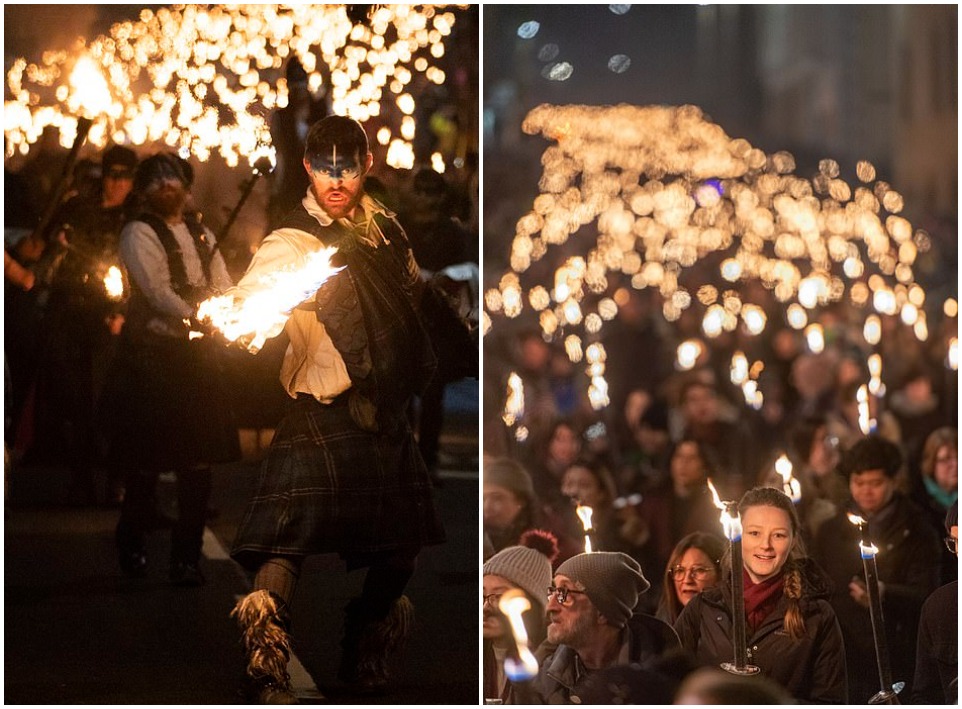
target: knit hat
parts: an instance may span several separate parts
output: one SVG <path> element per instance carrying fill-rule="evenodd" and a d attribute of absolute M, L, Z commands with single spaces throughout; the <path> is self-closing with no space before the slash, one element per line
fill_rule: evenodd
<path fill-rule="evenodd" d="M 526 503 L 534 500 L 535 496 L 532 479 L 526 470 L 516 461 L 506 458 L 501 458 L 485 463 L 483 471 L 483 484 L 497 485 L 512 492 Z"/>
<path fill-rule="evenodd" d="M 102 167 L 105 175 L 111 167 L 118 166 L 128 169 L 132 171 L 136 168 L 138 162 L 136 153 L 132 150 L 123 146 L 118 145 L 114 145 L 103 154 L 102 161 Z"/>
<path fill-rule="evenodd" d="M 163 179 L 175 179 L 181 181 L 185 187 L 190 187 L 193 175 L 188 163 L 172 153 L 159 153 L 145 159 L 138 167 L 135 174 L 134 191 L 143 193 L 154 180 Z"/>
<path fill-rule="evenodd" d="M 644 576 L 637 561 L 622 552 L 602 552 L 581 553 L 562 563 L 556 571 L 556 575 L 562 575 L 582 584 L 588 597 L 604 617 L 614 626 L 623 627 L 631 615 L 640 595 L 650 588 L 650 584 Z"/>
<path fill-rule="evenodd" d="M 539 605 L 538 612 L 543 614 L 546 604 L 547 592 L 552 580 L 552 562 L 558 551 L 556 539 L 551 533 L 540 530 L 531 530 L 522 535 L 519 546 L 507 547 L 490 558 L 483 566 L 483 575 L 495 575 L 503 578 L 522 589 L 532 601 Z"/>

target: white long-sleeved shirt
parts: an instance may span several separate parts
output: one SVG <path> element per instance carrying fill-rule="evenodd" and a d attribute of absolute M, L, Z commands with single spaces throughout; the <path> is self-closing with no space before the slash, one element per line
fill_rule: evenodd
<path fill-rule="evenodd" d="M 179 320 L 190 317 L 193 313 L 193 307 L 181 298 L 172 288 L 167 254 L 159 238 L 151 226 L 141 221 L 130 221 L 121 232 L 119 248 L 121 259 L 131 280 L 140 290 L 155 310 Z M 210 264 L 211 284 L 206 283 L 201 262 L 186 223 L 182 222 L 176 224 L 168 224 L 181 250 L 188 283 L 193 286 L 201 287 L 208 286 L 220 292 L 232 287 L 232 281 L 220 252 L 215 252 Z M 173 331 L 163 319 L 157 317 L 148 322 L 147 327 L 155 333 L 178 337 L 184 333 Z M 205 227 L 208 240 L 212 246 L 216 243 L 214 235 Z"/>
<path fill-rule="evenodd" d="M 325 404 L 350 388 L 351 381 L 343 359 L 313 309 L 294 309 L 285 324 L 266 334 L 274 337 L 285 328 L 291 340 L 281 365 L 280 382 L 291 397 L 296 397 L 298 393 L 306 393 Z M 246 272 L 235 287 L 228 291 L 239 302 L 265 288 L 265 276 L 286 269 L 298 269 L 306 265 L 308 256 L 322 248 L 321 242 L 311 234 L 292 228 L 280 228 L 270 233 L 259 246 Z M 385 243 L 385 238 L 373 219 L 375 213 L 391 214 L 369 197 L 363 196 L 359 206 L 363 220 L 367 220 L 366 236 L 359 237 L 375 248 Z M 312 192 L 309 188 L 302 202 L 308 213 L 323 226 L 329 226 L 333 220 L 318 204 Z M 414 279 L 419 278 L 417 265 L 409 251 L 408 273 Z M 351 231 L 357 235 L 355 223 Z M 314 303 L 313 295 L 306 303 Z"/>

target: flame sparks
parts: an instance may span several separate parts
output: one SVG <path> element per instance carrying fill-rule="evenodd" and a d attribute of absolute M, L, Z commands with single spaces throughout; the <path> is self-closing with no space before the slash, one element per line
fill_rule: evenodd
<path fill-rule="evenodd" d="M 498 607 L 508 620 L 517 650 L 518 658 L 506 657 L 504 664 L 505 674 L 513 681 L 521 681 L 531 679 L 538 673 L 539 665 L 529 647 L 527 632 L 523 620 L 523 613 L 531 609 L 531 603 L 520 589 L 511 589 L 502 594 Z"/>
<path fill-rule="evenodd" d="M 446 75 L 438 66 L 457 15 L 437 5 L 376 5 L 365 23 L 354 24 L 343 5 L 179 5 L 155 11 L 144 8 L 138 21 L 117 23 L 109 31 L 88 43 L 74 62 L 67 51 L 47 51 L 36 64 L 18 58 L 8 72 L 4 115 L 7 156 L 26 155 L 48 125 L 59 129 L 62 146 L 69 147 L 76 132 L 76 115 L 96 119 L 89 140 L 99 148 L 110 142 L 138 145 L 156 142 L 187 150 L 203 162 L 217 151 L 232 168 L 259 145 L 271 142 L 267 114 L 288 105 L 294 86 L 289 85 L 283 69 L 295 58 L 305 70 L 307 92 L 316 96 L 324 90 L 334 113 L 365 121 L 377 115 L 388 121 L 389 164 L 398 168 L 413 152 L 413 100 L 407 90 L 412 83 L 444 84 Z M 385 108 L 404 96 L 404 111 Z"/>
<path fill-rule="evenodd" d="M 109 298 L 115 300 L 119 300 L 123 297 L 124 291 L 123 278 L 122 273 L 118 267 L 111 265 L 108 270 L 103 280 L 106 293 Z"/>
<path fill-rule="evenodd" d="M 262 277 L 259 284 L 261 288 L 238 303 L 231 294 L 211 297 L 198 306 L 196 317 L 201 323 L 208 323 L 217 330 L 229 341 L 248 340 L 245 347 L 253 353 L 260 350 L 267 338 L 274 336 L 281 331 L 291 312 L 298 304 L 311 297 L 323 283 L 343 268 L 331 266 L 330 262 L 337 249 L 331 246 L 309 254 L 304 265 L 300 268 L 284 270 Z"/>

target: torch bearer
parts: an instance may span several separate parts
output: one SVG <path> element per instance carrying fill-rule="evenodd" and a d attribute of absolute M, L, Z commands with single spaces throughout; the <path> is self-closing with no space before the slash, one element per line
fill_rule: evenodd
<path fill-rule="evenodd" d="M 869 599 L 869 608 L 881 690 L 869 699 L 868 704 L 900 704 L 897 694 L 904 688 L 904 682 L 893 683 L 892 679 L 881 604 L 876 558 L 878 548 L 865 538 L 865 520 L 858 515 L 848 514 L 849 521 L 858 527 L 860 537 L 859 546 L 866 582 L 866 586 Z"/>
<path fill-rule="evenodd" d="M 737 502 L 731 501 L 722 502 L 719 497 L 715 488 L 709 479 L 708 484 L 713 496 L 715 506 L 722 511 L 720 518 L 726 537 L 729 541 L 730 548 L 732 592 L 732 613 L 734 657 L 734 663 L 722 663 L 721 668 L 730 673 L 738 675 L 753 675 L 761 672 L 759 667 L 747 663 L 747 638 L 742 566 L 743 568 L 741 541 L 742 527 L 737 507 Z"/>
<path fill-rule="evenodd" d="M 76 133 L 61 174 L 34 234 L 41 239 L 47 230 L 71 179 L 73 169 L 94 121 L 92 117 L 102 114 L 110 105 L 112 98 L 105 78 L 100 68 L 94 60 L 88 57 L 81 57 L 74 66 L 69 79 L 72 90 L 67 100 L 67 107 L 78 115 Z"/>

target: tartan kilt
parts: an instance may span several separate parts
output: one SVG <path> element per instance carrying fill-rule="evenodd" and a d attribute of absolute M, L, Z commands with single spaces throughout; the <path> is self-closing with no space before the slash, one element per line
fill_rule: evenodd
<path fill-rule="evenodd" d="M 261 468 L 256 492 L 248 505 L 230 555 L 244 567 L 254 571 L 268 557 L 289 555 L 299 556 L 336 552 L 348 560 L 404 548 L 414 548 L 444 542 L 444 531 L 433 501 L 431 479 L 408 425 L 389 435 L 360 429 L 349 414 L 349 391 L 327 406 L 306 395 L 298 398 L 279 425 Z"/>

